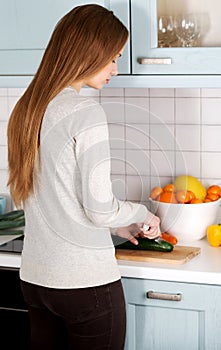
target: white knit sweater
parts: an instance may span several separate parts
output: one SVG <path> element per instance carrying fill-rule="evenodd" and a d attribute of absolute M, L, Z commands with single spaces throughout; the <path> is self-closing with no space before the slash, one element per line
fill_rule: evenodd
<path fill-rule="evenodd" d="M 120 201 L 113 195 L 110 177 L 110 157 L 108 129 L 105 113 L 100 105 L 91 99 L 81 97 L 73 88 L 66 88 L 53 99 L 48 106 L 44 116 L 41 131 L 39 154 L 40 168 L 36 161 L 34 194 L 24 204 L 26 223 L 24 244 L 20 274 L 22 280 L 47 287 L 58 288 L 79 288 L 100 285 L 115 281 L 120 278 L 120 274 L 115 257 L 113 244 L 110 233 L 110 228 L 125 226 L 135 222 L 143 222 L 147 215 L 147 209 L 144 205 Z"/>

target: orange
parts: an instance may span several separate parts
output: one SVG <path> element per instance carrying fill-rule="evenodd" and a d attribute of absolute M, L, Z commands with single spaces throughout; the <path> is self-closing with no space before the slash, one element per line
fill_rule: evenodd
<path fill-rule="evenodd" d="M 188 190 L 187 191 L 190 197 L 190 201 L 195 198 L 195 195 L 192 191 Z"/>
<path fill-rule="evenodd" d="M 165 187 L 163 189 L 163 191 L 175 192 L 176 190 L 175 185 L 173 184 L 169 184 L 165 185 Z"/>
<path fill-rule="evenodd" d="M 203 200 L 198 198 L 193 198 L 190 203 L 191 204 L 198 204 L 203 203 Z"/>
<path fill-rule="evenodd" d="M 215 194 L 219 196 L 220 198 L 221 194 L 221 187 L 217 185 L 211 185 L 207 190 L 207 194 Z"/>
<path fill-rule="evenodd" d="M 156 200 L 163 191 L 163 189 L 161 187 L 157 186 L 155 187 L 154 187 L 151 191 L 150 195 L 151 199 Z"/>
<path fill-rule="evenodd" d="M 160 194 L 159 199 L 160 202 L 173 203 L 178 203 L 176 198 L 173 192 L 171 191 L 164 191 Z"/>
<path fill-rule="evenodd" d="M 217 194 L 213 193 L 209 193 L 208 195 L 207 193 L 206 199 L 210 199 L 211 201 L 215 201 L 219 199 L 221 197 Z"/>
<path fill-rule="evenodd" d="M 206 197 L 204 200 L 205 203 L 212 202 L 212 200 Z"/>
<path fill-rule="evenodd" d="M 188 203 L 190 202 L 192 198 L 190 193 L 188 191 L 184 190 L 180 190 L 175 193 L 176 198 L 179 203 Z"/>

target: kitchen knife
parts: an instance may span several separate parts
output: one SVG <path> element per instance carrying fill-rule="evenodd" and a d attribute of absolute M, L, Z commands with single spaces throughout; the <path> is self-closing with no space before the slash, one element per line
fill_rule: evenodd
<path fill-rule="evenodd" d="M 156 243 L 161 243 L 162 241 L 162 239 L 160 235 L 158 237 L 154 238 L 154 241 L 158 242 Z M 144 231 L 148 231 L 150 228 L 148 225 L 144 224 L 143 227 Z"/>

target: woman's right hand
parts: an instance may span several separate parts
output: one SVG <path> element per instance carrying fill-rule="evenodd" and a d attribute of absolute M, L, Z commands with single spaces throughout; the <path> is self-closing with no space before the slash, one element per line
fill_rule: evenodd
<path fill-rule="evenodd" d="M 141 228 L 141 230 L 142 232 L 138 234 L 142 237 L 145 238 L 153 239 L 159 236 L 161 232 L 160 229 L 160 221 L 159 217 L 149 212 L 147 218 L 144 222 Z M 144 224 L 150 228 L 147 231 L 143 226 Z"/>

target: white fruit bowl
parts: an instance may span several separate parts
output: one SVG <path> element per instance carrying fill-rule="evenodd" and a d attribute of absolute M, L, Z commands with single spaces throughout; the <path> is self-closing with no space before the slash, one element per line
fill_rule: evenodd
<path fill-rule="evenodd" d="M 161 231 L 170 233 L 176 237 L 179 243 L 186 243 L 196 241 L 201 239 L 206 236 L 208 226 L 217 223 L 217 218 L 218 210 L 221 202 L 221 198 L 217 201 L 205 203 L 197 204 L 173 204 L 162 202 L 155 201 L 150 198 L 152 210 L 151 211 L 160 218 L 161 222 Z"/>

